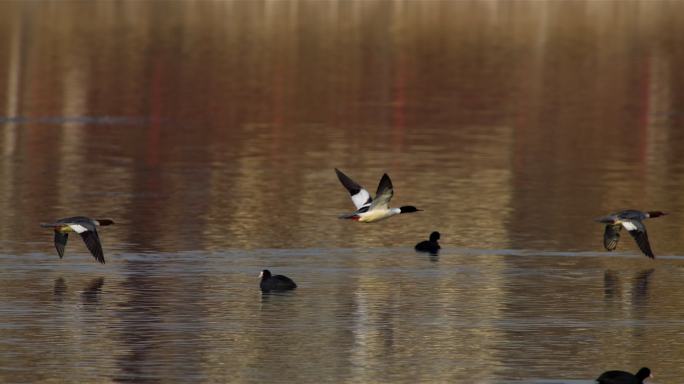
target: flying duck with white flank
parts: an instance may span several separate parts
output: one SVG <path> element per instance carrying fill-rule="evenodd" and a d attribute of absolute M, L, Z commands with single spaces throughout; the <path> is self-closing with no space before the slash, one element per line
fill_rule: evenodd
<path fill-rule="evenodd" d="M 604 246 L 606 250 L 611 251 L 616 248 L 620 237 L 620 232 L 623 227 L 632 235 L 640 249 L 645 255 L 652 259 L 655 257 L 651 249 L 646 229 L 642 221 L 648 218 L 654 218 L 668 214 L 660 211 L 650 211 L 644 212 L 636 210 L 625 210 L 595 219 L 595 221 L 606 224 L 604 235 Z"/>
<path fill-rule="evenodd" d="M 389 203 L 393 195 L 393 187 L 389 176 L 385 173 L 380 180 L 375 197 L 373 200 L 368 191 L 336 168 L 334 169 L 340 181 L 350 194 L 352 201 L 357 209 L 356 211 L 348 214 L 343 214 L 339 218 L 352 220 L 367 223 L 379 221 L 398 214 L 422 211 L 413 206 L 403 206 L 399 208 L 389 208 Z"/>
<path fill-rule="evenodd" d="M 80 235 L 91 253 L 99 263 L 105 263 L 102 247 L 96 228 L 98 226 L 107 226 L 115 223 L 109 219 L 99 219 L 97 220 L 82 216 L 59 219 L 54 223 L 42 223 L 41 227 L 54 229 L 54 243 L 60 259 L 63 257 L 65 248 L 68 238 L 69 232 L 74 232 Z"/>

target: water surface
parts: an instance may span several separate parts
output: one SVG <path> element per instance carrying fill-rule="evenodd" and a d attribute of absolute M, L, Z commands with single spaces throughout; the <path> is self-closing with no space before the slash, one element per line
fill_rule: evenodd
<path fill-rule="evenodd" d="M 683 376 L 684 228 L 684 136 L 681 132 L 684 89 L 681 15 L 684 7 L 680 2 L 572 2 L 252 1 L 248 2 L 53 2 L 0 3 L 0 210 L 0 381 L 5 382 L 359 382 L 583 383 L 610 369 L 652 368 L 659 383 L 675 382 Z M 383 171 L 391 175 L 395 189 L 394 205 L 416 205 L 425 211 L 366 226 L 336 219 L 353 206 L 333 173 L 336 166 L 373 192 Z M 656 261 L 643 257 L 626 232 L 616 252 L 602 251 L 602 227 L 591 219 L 624 208 L 668 211 L 671 215 L 647 222 Z M 100 230 L 107 264 L 97 265 L 78 238 L 72 235 L 63 261 L 55 253 L 51 235 L 37 224 L 74 214 L 114 219 L 117 224 Z M 300 287 L 292 293 L 261 295 L 256 275 L 264 268 L 293 277 Z M 442 233 L 443 252 L 436 256 L 416 254 L 411 247 L 435 229 Z"/>

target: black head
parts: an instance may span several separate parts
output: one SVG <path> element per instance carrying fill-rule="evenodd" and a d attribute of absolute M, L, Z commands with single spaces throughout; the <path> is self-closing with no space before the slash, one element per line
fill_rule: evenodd
<path fill-rule="evenodd" d="M 107 219 L 98 219 L 97 221 L 100 226 L 105 226 L 114 224 L 113 220 Z"/>
<path fill-rule="evenodd" d="M 260 277 L 263 279 L 267 279 L 271 277 L 271 272 L 269 270 L 265 269 L 263 270 L 262 270 L 259 276 Z"/>
<path fill-rule="evenodd" d="M 648 214 L 650 218 L 653 218 L 666 215 L 669 213 L 658 211 L 649 211 Z"/>
<path fill-rule="evenodd" d="M 647 378 L 651 377 L 651 371 L 649 368 L 643 367 L 635 375 L 640 382 L 646 379 Z"/>
<path fill-rule="evenodd" d="M 440 233 L 436 231 L 435 231 L 431 233 L 429 239 L 431 242 L 435 242 L 440 239 Z"/>
<path fill-rule="evenodd" d="M 403 206 L 401 207 L 400 208 L 400 213 L 410 213 L 419 211 L 423 211 L 420 209 L 418 209 L 414 206 Z"/>

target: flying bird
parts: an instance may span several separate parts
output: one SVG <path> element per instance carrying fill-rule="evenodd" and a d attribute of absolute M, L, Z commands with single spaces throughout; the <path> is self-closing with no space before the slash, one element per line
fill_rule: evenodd
<path fill-rule="evenodd" d="M 64 256 L 64 251 L 68 238 L 69 232 L 74 232 L 80 235 L 91 253 L 99 263 L 105 263 L 101 242 L 96 229 L 97 226 L 107 226 L 115 223 L 109 219 L 99 219 L 97 220 L 82 216 L 75 217 L 64 218 L 52 223 L 40 223 L 41 227 L 48 228 L 53 228 L 54 232 L 54 244 L 60 258 Z"/>
<path fill-rule="evenodd" d="M 609 251 L 614 250 L 617 246 L 620 236 L 620 232 L 624 227 L 635 240 L 641 251 L 650 258 L 655 257 L 651 249 L 647 234 L 646 228 L 642 221 L 648 218 L 654 218 L 668 214 L 660 211 L 650 211 L 644 212 L 636 210 L 625 210 L 620 212 L 615 213 L 595 219 L 595 221 L 606 224 L 604 235 L 604 247 Z"/>
<path fill-rule="evenodd" d="M 414 206 L 402 206 L 398 208 L 390 208 L 389 203 L 394 193 L 392 183 L 388 175 L 385 173 L 380 180 L 375 197 L 375 199 L 371 198 L 369 192 L 335 167 L 335 171 L 341 183 L 348 191 L 357 210 L 351 213 L 341 215 L 339 218 L 346 219 L 367 223 L 383 220 L 398 214 L 422 211 Z"/>

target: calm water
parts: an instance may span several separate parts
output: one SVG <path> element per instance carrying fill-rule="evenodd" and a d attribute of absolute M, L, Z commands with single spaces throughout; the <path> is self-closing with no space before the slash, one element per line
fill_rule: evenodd
<path fill-rule="evenodd" d="M 588 383 L 604 370 L 651 367 L 658 383 L 678 383 L 684 375 L 684 114 L 683 2 L 334 1 L 134 2 L 0 2 L 0 382 L 318 382 Z M 336 219 L 353 207 L 333 171 L 336 166 L 373 192 L 383 171 L 391 175 L 395 188 L 394 205 L 417 205 L 425 211 L 366 226 Z M 625 232 L 617 252 L 602 251 L 602 228 L 591 219 L 622 208 L 668 211 L 671 215 L 647 222 L 656 261 L 645 258 Z M 51 235 L 37 224 L 74 214 L 114 219 L 118 224 L 101 230 L 107 265 L 96 264 L 78 238 L 72 238 L 62 261 L 56 256 Z M 293 277 L 300 287 L 292 293 L 261 295 L 257 275 L 264 268 Z M 440 256 L 417 255 L 411 247 L 435 229 L 443 234 Z"/>

